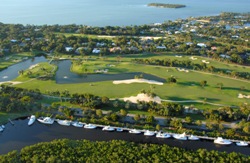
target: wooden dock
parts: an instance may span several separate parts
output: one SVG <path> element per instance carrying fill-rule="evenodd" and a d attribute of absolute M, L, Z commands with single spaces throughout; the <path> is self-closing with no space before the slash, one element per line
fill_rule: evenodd
<path fill-rule="evenodd" d="M 8 121 L 13 125 L 14 125 L 14 123 L 9 117 Z"/>

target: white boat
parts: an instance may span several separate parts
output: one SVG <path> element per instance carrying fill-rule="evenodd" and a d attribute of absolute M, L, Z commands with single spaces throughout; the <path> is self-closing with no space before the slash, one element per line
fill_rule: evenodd
<path fill-rule="evenodd" d="M 186 136 L 185 132 L 182 134 L 175 134 L 172 136 L 176 139 L 181 140 L 187 140 L 187 136 Z"/>
<path fill-rule="evenodd" d="M 170 134 L 158 132 L 156 135 L 157 138 L 170 138 L 172 136 Z"/>
<path fill-rule="evenodd" d="M 28 124 L 29 126 L 33 124 L 34 123 L 36 119 L 35 115 L 31 115 L 31 117 L 29 119 Z"/>
<path fill-rule="evenodd" d="M 3 125 L 0 126 L 4 129 L 5 129 L 5 126 Z"/>
<path fill-rule="evenodd" d="M 53 119 L 49 117 L 39 117 L 37 120 L 42 123 L 47 124 L 53 124 L 54 123 L 54 119 Z"/>
<path fill-rule="evenodd" d="M 213 143 L 223 145 L 228 145 L 232 144 L 232 142 L 228 140 L 221 138 L 223 137 L 219 137 L 213 141 L 215 142 Z"/>
<path fill-rule="evenodd" d="M 243 141 L 239 141 L 241 142 L 237 142 L 236 145 L 239 146 L 248 146 L 248 143 Z"/>
<path fill-rule="evenodd" d="M 144 136 L 152 136 L 156 134 L 154 133 L 156 132 L 147 130 L 144 132 Z"/>
<path fill-rule="evenodd" d="M 63 120 L 57 119 L 57 123 L 61 125 L 68 126 L 70 126 L 71 122 L 72 121 L 67 120 Z"/>
<path fill-rule="evenodd" d="M 101 130 L 106 131 L 114 131 L 115 129 L 115 128 L 108 126 L 106 126 Z"/>
<path fill-rule="evenodd" d="M 192 135 L 190 136 L 188 136 L 188 140 L 199 140 L 200 138 L 196 136 Z"/>
<path fill-rule="evenodd" d="M 129 133 L 134 134 L 140 134 L 141 132 L 141 131 L 134 129 L 133 129 L 129 131 Z"/>
<path fill-rule="evenodd" d="M 95 129 L 96 127 L 96 126 L 92 124 L 91 124 L 84 125 L 84 128 L 87 129 Z"/>
<path fill-rule="evenodd" d="M 4 130 L 0 125 L 0 132 L 2 132 Z"/>
<path fill-rule="evenodd" d="M 72 124 L 72 126 L 77 127 L 83 127 L 83 123 L 75 121 L 75 122 L 70 123 Z"/>
<path fill-rule="evenodd" d="M 123 132 L 123 129 L 121 128 L 116 128 L 116 131 L 119 132 Z"/>

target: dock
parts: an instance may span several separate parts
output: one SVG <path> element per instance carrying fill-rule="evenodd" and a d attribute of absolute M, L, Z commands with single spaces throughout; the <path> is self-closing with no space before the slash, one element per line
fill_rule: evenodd
<path fill-rule="evenodd" d="M 14 123 L 9 117 L 8 121 L 13 125 L 14 125 Z"/>

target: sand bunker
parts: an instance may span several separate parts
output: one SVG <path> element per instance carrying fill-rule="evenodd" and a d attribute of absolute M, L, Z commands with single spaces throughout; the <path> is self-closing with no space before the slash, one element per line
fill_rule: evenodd
<path fill-rule="evenodd" d="M 0 82 L 0 86 L 2 84 L 8 83 L 14 85 L 22 83 L 23 82 L 13 81 L 6 81 L 4 82 Z"/>
<path fill-rule="evenodd" d="M 246 95 L 240 94 L 239 93 L 238 98 L 250 98 L 250 95 Z"/>
<path fill-rule="evenodd" d="M 130 79 L 126 80 L 119 80 L 113 81 L 113 84 L 124 84 L 139 83 L 146 83 L 150 84 L 163 85 L 163 83 L 161 82 L 156 81 L 152 80 L 142 79 Z"/>
<path fill-rule="evenodd" d="M 205 60 L 202 60 L 203 64 L 204 63 L 208 64 L 211 63 Z"/>
<path fill-rule="evenodd" d="M 36 64 L 34 65 L 32 65 L 28 68 L 31 69 L 32 69 L 40 65 Z"/>
<path fill-rule="evenodd" d="M 122 99 L 125 101 L 129 101 L 133 103 L 137 103 L 139 101 L 143 101 L 148 102 L 153 101 L 157 103 L 161 103 L 161 99 L 157 96 L 153 97 L 151 97 L 146 94 L 140 93 L 142 94 L 138 94 L 137 96 L 126 97 Z"/>
<path fill-rule="evenodd" d="M 185 72 L 189 72 L 189 70 L 182 68 L 177 68 L 178 71 Z"/>

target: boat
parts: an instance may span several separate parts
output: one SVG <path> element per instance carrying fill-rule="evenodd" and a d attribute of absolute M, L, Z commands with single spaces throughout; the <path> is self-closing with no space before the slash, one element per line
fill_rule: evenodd
<path fill-rule="evenodd" d="M 133 129 L 129 131 L 129 133 L 134 134 L 140 134 L 141 132 L 141 131 L 134 129 Z"/>
<path fill-rule="evenodd" d="M 123 129 L 121 128 L 116 128 L 116 131 L 119 132 L 123 132 Z"/>
<path fill-rule="evenodd" d="M 4 129 L 5 129 L 5 126 L 3 125 L 0 126 Z"/>
<path fill-rule="evenodd" d="M 67 120 L 63 120 L 57 119 L 57 123 L 61 125 L 68 126 L 70 126 L 71 122 L 72 121 Z"/>
<path fill-rule="evenodd" d="M 2 132 L 4 130 L 0 125 L 0 132 Z"/>
<path fill-rule="evenodd" d="M 200 138 L 196 136 L 192 135 L 190 136 L 188 136 L 188 140 L 199 140 Z"/>
<path fill-rule="evenodd" d="M 86 129 L 95 129 L 96 127 L 96 126 L 92 124 L 88 124 L 83 127 Z"/>
<path fill-rule="evenodd" d="M 176 139 L 181 140 L 187 140 L 187 136 L 186 136 L 185 132 L 182 134 L 175 134 L 172 136 Z"/>
<path fill-rule="evenodd" d="M 106 126 L 101 130 L 106 131 L 114 131 L 115 129 L 115 128 L 108 126 Z"/>
<path fill-rule="evenodd" d="M 53 119 L 49 117 L 39 117 L 37 120 L 42 123 L 47 124 L 53 124 L 54 123 L 54 119 Z"/>
<path fill-rule="evenodd" d="M 156 135 L 157 138 L 170 138 L 171 136 L 171 135 L 166 133 L 158 132 Z"/>
<path fill-rule="evenodd" d="M 219 137 L 213 141 L 215 142 L 213 143 L 223 145 L 228 145 L 232 144 L 232 142 L 228 140 L 221 138 L 223 137 Z"/>
<path fill-rule="evenodd" d="M 156 134 L 154 133 L 156 132 L 147 130 L 144 132 L 144 136 L 152 136 Z"/>
<path fill-rule="evenodd" d="M 239 141 L 241 142 L 237 142 L 236 145 L 239 146 L 248 146 L 248 143 L 243 141 Z"/>
<path fill-rule="evenodd" d="M 81 122 L 76 121 L 71 123 L 73 125 L 71 126 L 78 127 L 83 127 L 83 123 Z"/>
<path fill-rule="evenodd" d="M 33 124 L 34 123 L 36 119 L 35 115 L 31 115 L 31 117 L 29 119 L 28 124 L 29 126 Z"/>

